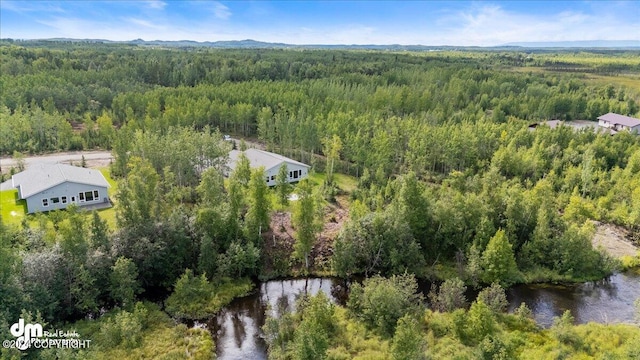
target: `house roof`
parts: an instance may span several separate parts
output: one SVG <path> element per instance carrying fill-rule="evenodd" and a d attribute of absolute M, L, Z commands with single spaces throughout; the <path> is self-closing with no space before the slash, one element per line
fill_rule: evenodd
<path fill-rule="evenodd" d="M 602 120 L 614 124 L 618 124 L 633 128 L 640 125 L 640 119 L 634 118 L 613 113 L 608 113 L 599 117 L 598 116 L 598 120 Z"/>
<path fill-rule="evenodd" d="M 265 170 L 269 170 L 277 166 L 279 167 L 283 162 L 294 164 L 305 167 L 310 168 L 310 166 L 278 154 L 253 148 L 250 148 L 243 152 L 250 162 L 251 168 L 257 168 L 263 166 Z M 229 154 L 229 161 L 228 165 L 231 171 L 233 171 L 242 151 L 236 150 L 232 150 Z"/>
<path fill-rule="evenodd" d="M 12 176 L 13 187 L 20 188 L 20 194 L 22 199 L 26 198 L 60 184 L 65 182 L 69 182 L 104 187 L 110 186 L 100 171 L 94 169 L 90 169 L 62 164 L 34 164 L 24 171 Z"/>

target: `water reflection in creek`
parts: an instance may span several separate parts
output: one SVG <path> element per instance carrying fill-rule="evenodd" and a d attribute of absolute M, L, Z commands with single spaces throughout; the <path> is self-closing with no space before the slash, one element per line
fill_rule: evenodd
<path fill-rule="evenodd" d="M 278 307 L 278 303 L 283 308 L 295 311 L 295 303 L 297 298 L 304 294 L 314 295 L 321 291 L 325 293 L 333 302 L 343 302 L 346 298 L 346 287 L 342 280 L 326 278 L 269 281 L 261 284 L 259 290 L 256 294 L 240 299 L 235 300 L 208 323 L 208 327 L 213 332 L 218 359 L 225 360 L 259 360 L 266 359 L 266 345 L 262 337 L 261 327 L 265 324 L 265 312 L 269 306 L 274 312 Z"/>
<path fill-rule="evenodd" d="M 569 286 L 543 284 L 531 285 L 518 285 L 507 290 L 508 299 L 510 304 L 508 311 L 512 311 L 523 302 L 531 309 L 538 324 L 544 327 L 552 326 L 554 316 L 561 316 L 564 311 L 570 310 L 577 323 L 598 322 L 603 323 L 634 322 L 634 301 L 640 297 L 640 275 L 630 272 L 622 274 L 616 274 L 606 279 L 598 281 Z"/>
<path fill-rule="evenodd" d="M 322 290 L 333 302 L 344 304 L 348 295 L 347 287 L 344 280 L 328 278 L 269 281 L 260 285 L 259 291 L 252 295 L 241 299 L 237 299 L 207 324 L 213 333 L 218 358 L 224 360 L 258 360 L 267 359 L 266 345 L 262 337 L 261 327 L 265 324 L 265 312 L 269 304 L 273 312 L 279 304 L 290 310 L 294 310 L 296 299 L 303 294 L 315 295 Z M 519 285 L 506 290 L 510 305 L 509 309 L 510 313 L 523 302 L 531 309 L 538 324 L 544 327 L 551 326 L 554 316 L 560 316 L 566 310 L 570 310 L 577 323 L 585 323 L 591 321 L 606 323 L 634 321 L 634 301 L 640 297 L 640 275 L 633 273 L 615 274 L 604 280 L 576 285 L 566 286 L 544 284 L 528 285 Z M 420 287 L 425 294 L 430 290 L 430 283 L 423 283 Z"/>

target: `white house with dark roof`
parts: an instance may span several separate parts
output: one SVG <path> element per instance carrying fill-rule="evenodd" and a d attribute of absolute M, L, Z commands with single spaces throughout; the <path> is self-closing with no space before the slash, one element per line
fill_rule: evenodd
<path fill-rule="evenodd" d="M 310 166 L 275 153 L 252 148 L 245 150 L 244 154 L 249 161 L 251 168 L 255 168 L 264 167 L 265 171 L 265 179 L 268 186 L 276 186 L 276 178 L 281 166 L 286 165 L 289 173 L 288 180 L 290 183 L 297 182 L 307 177 L 309 172 Z M 240 156 L 244 152 L 237 150 L 232 150 L 229 154 L 229 160 L 228 167 L 230 172 L 234 170 Z"/>
<path fill-rule="evenodd" d="M 34 164 L 24 171 L 14 175 L 11 180 L 13 188 L 18 188 L 18 198 L 26 200 L 28 213 L 41 212 L 67 208 L 71 204 L 75 204 L 81 207 L 85 206 L 109 203 L 107 190 L 110 186 L 100 171 L 96 170 L 62 164 Z"/>
<path fill-rule="evenodd" d="M 608 113 L 599 117 L 598 118 L 598 125 L 602 127 L 617 131 L 628 130 L 633 133 L 640 134 L 640 119 L 634 118 L 613 113 Z"/>

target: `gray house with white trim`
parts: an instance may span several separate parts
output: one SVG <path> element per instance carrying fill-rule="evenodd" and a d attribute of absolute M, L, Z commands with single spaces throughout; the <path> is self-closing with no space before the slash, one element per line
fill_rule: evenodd
<path fill-rule="evenodd" d="M 310 169 L 310 166 L 281 155 L 257 149 L 251 148 L 243 152 L 250 163 L 250 168 L 255 168 L 264 167 L 265 171 L 265 180 L 268 186 L 275 186 L 277 175 L 281 166 L 286 165 L 289 173 L 288 180 L 289 183 L 297 182 L 307 177 Z M 233 150 L 229 154 L 229 158 L 228 167 L 231 173 L 235 168 L 238 160 L 243 151 Z"/>
<path fill-rule="evenodd" d="M 96 170 L 62 164 L 36 164 L 31 166 L 26 170 L 12 176 L 12 186 L 18 189 L 18 197 L 27 201 L 27 213 L 43 212 L 60 209 L 64 209 L 71 204 L 75 204 L 80 207 L 101 204 L 110 204 L 107 190 L 110 186 L 100 171 Z"/>
<path fill-rule="evenodd" d="M 629 130 L 632 133 L 640 134 L 640 119 L 632 118 L 634 117 L 625 116 L 613 113 L 608 113 L 599 117 L 598 118 L 598 125 L 602 127 L 617 131 Z"/>

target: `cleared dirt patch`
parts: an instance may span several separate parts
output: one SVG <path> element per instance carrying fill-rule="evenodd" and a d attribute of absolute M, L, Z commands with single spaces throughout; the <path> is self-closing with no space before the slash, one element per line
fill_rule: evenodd
<path fill-rule="evenodd" d="M 608 224 L 596 222 L 597 229 L 592 241 L 593 246 L 597 248 L 597 247 L 601 246 L 611 255 L 618 258 L 626 255 L 631 256 L 635 256 L 638 252 L 638 248 L 629 241 L 629 237 L 628 230 L 622 227 L 611 224 Z"/>
<path fill-rule="evenodd" d="M 290 265 L 295 272 L 301 270 L 301 264 L 291 260 L 295 242 L 295 230 L 291 224 L 291 212 L 274 212 L 271 217 L 270 229 L 263 234 L 266 255 L 265 258 L 264 269 L 269 273 L 280 275 L 287 275 Z M 348 197 L 344 195 L 336 196 L 336 204 L 330 204 L 324 210 L 323 228 L 319 234 L 311 252 L 311 267 L 316 270 L 329 268 L 329 261 L 333 252 L 333 242 L 348 218 Z"/>

